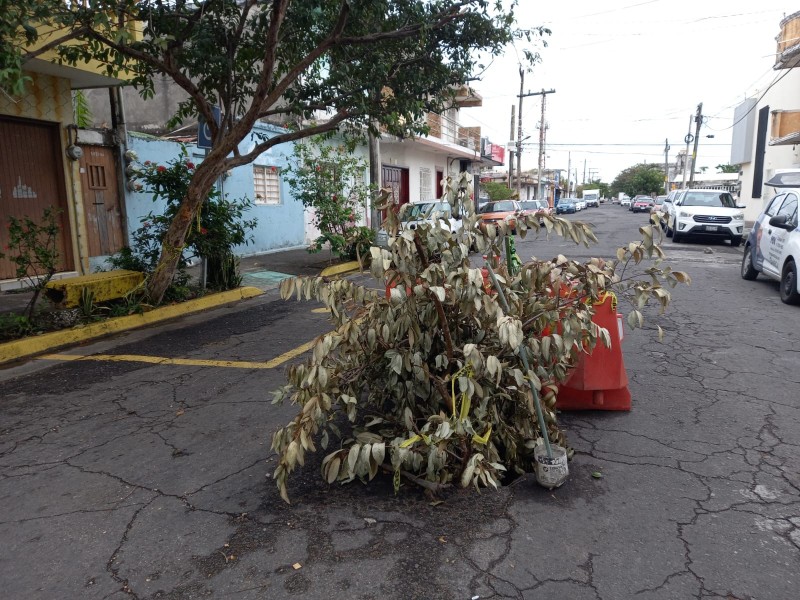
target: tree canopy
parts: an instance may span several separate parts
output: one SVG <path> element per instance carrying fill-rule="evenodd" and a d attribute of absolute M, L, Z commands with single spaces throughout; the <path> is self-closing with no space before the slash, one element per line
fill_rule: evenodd
<path fill-rule="evenodd" d="M 664 172 L 662 168 L 657 165 L 644 163 L 632 166 L 620 172 L 611 184 L 611 192 L 614 196 L 621 192 L 631 197 L 641 194 L 649 195 L 662 193 L 664 189 Z"/>
<path fill-rule="evenodd" d="M 152 300 L 159 301 L 168 285 L 187 232 L 208 191 L 223 171 L 252 162 L 259 154 L 278 144 L 335 131 L 345 124 L 356 129 L 407 136 L 427 132 L 424 113 L 443 111 L 466 83 L 478 76 L 483 67 L 479 60 L 499 54 L 513 39 L 531 39 L 546 29 L 513 30 L 515 1 L 505 10 L 500 2 L 481 0 L 212 0 L 201 1 L 99 0 L 64 2 L 57 0 L 0 0 L 0 8 L 14 7 L 9 22 L 0 27 L 0 85 L 10 93 L 20 93 L 25 84 L 24 63 L 47 50 L 54 50 L 65 64 L 78 65 L 89 59 L 101 61 L 107 74 L 129 80 L 146 98 L 154 93 L 153 78 L 167 76 L 190 96 L 178 108 L 172 125 L 201 115 L 209 125 L 214 148 L 196 170 L 184 201 L 164 239 L 160 268 L 147 284 Z M 239 147 L 260 118 L 281 122 L 287 130 L 271 138 L 257 138 L 242 152 Z M 40 49 L 28 52 L 39 32 L 49 28 L 58 31 Z M 222 117 L 216 122 L 213 108 L 219 107 Z"/>

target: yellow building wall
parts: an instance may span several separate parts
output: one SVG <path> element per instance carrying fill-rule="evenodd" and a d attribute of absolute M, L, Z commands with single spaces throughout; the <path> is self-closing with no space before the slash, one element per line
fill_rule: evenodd
<path fill-rule="evenodd" d="M 69 144 L 69 133 L 67 126 L 73 124 L 73 117 L 71 91 L 69 80 L 37 73 L 27 72 L 32 80 L 27 84 L 25 93 L 18 97 L 12 97 L 0 92 L 0 114 L 43 121 L 57 122 L 60 126 L 61 150 L 60 154 L 62 158 L 70 226 L 71 230 L 73 256 L 75 257 L 75 268 L 81 275 L 89 271 L 88 247 L 78 162 L 70 160 L 66 155 L 66 148 Z"/>

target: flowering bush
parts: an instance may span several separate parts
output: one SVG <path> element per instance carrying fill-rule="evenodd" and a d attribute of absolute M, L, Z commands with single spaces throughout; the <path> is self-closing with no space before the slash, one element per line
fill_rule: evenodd
<path fill-rule="evenodd" d="M 232 251 L 233 246 L 247 244 L 253 239 L 249 233 L 256 225 L 256 219 L 245 220 L 243 215 L 253 205 L 247 198 L 232 200 L 222 196 L 215 187 L 210 193 L 198 217 L 196 225 L 192 227 L 187 235 L 184 248 L 194 255 L 207 259 L 207 286 L 213 289 L 229 289 L 238 286 L 242 281 L 238 271 L 238 263 Z M 179 157 L 163 165 L 145 161 L 140 176 L 144 191 L 152 195 L 153 201 L 164 200 L 167 207 L 162 215 L 151 212 L 142 219 L 142 226 L 133 233 L 133 244 L 111 259 L 111 264 L 118 268 L 129 268 L 149 273 L 154 272 L 160 256 L 163 237 L 178 210 L 181 201 L 186 194 L 192 176 L 196 166 L 189 158 L 186 148 L 182 147 Z M 180 288 L 188 282 L 186 258 L 181 256 L 173 286 Z"/>
<path fill-rule="evenodd" d="M 314 224 L 320 231 L 320 235 L 309 248 L 309 252 L 319 252 L 326 244 L 338 256 L 351 259 L 364 256 L 372 240 L 372 231 L 357 224 L 367 206 L 371 187 L 363 180 L 368 165 L 365 160 L 352 154 L 355 145 L 348 142 L 338 145 L 331 144 L 323 137 L 315 137 L 304 143 L 295 144 L 294 159 L 284 173 L 284 178 L 305 207 L 314 209 Z"/>

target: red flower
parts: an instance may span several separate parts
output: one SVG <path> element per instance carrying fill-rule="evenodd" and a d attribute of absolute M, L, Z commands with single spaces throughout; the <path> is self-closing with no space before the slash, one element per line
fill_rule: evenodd
<path fill-rule="evenodd" d="M 200 230 L 200 234 L 202 235 L 206 235 L 208 232 L 206 228 L 202 227 Z"/>
<path fill-rule="evenodd" d="M 272 166 L 271 169 L 272 172 L 276 172 L 277 170 L 278 169 L 274 166 Z"/>
<path fill-rule="evenodd" d="M 144 163 L 145 166 L 149 166 L 151 163 L 152 162 L 148 160 L 147 159 Z"/>
<path fill-rule="evenodd" d="M 187 162 L 186 165 L 188 169 L 194 169 L 195 167 L 194 163 L 190 162 Z"/>
<path fill-rule="evenodd" d="M 337 201 L 337 195 L 335 194 L 332 195 L 332 200 L 335 201 Z"/>
<path fill-rule="evenodd" d="M 160 165 L 157 167 L 157 171 L 160 173 L 164 172 L 166 171 L 166 167 Z"/>

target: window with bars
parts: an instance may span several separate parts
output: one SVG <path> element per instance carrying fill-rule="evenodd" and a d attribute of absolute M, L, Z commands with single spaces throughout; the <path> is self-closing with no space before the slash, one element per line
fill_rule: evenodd
<path fill-rule="evenodd" d="M 430 168 L 420 168 L 420 192 L 419 197 L 421 201 L 431 200 L 435 198 L 433 191 L 432 173 Z"/>
<path fill-rule="evenodd" d="M 255 199 L 255 204 L 259 204 L 274 205 L 281 204 L 280 189 L 280 182 L 279 169 L 274 166 L 269 166 L 253 165 L 253 172 L 254 189 Z"/>

